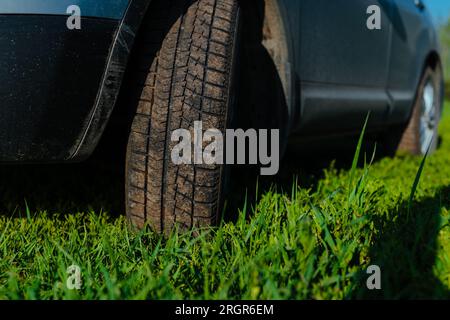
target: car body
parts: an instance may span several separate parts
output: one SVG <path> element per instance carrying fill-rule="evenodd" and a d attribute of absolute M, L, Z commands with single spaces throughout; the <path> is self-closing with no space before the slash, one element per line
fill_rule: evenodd
<path fill-rule="evenodd" d="M 0 8 L 0 163 L 78 162 L 87 159 L 97 147 L 116 109 L 127 132 L 113 139 L 113 145 L 118 145 L 122 137 L 127 137 L 126 148 L 118 148 L 116 155 L 125 154 L 125 206 L 128 217 L 135 226 L 144 227 L 148 222 L 155 231 L 169 234 L 175 226 L 183 230 L 217 224 L 225 204 L 231 174 L 229 158 L 237 156 L 234 152 L 226 154 L 227 163 L 223 163 L 223 150 L 212 150 L 207 164 L 190 151 L 190 132 L 197 132 L 196 123 L 209 132 L 236 127 L 255 129 L 279 129 L 272 137 L 282 137 L 271 142 L 271 157 L 278 163 L 288 144 L 300 146 L 302 141 L 359 134 L 366 118 L 368 131 L 380 137 L 386 150 L 402 149 L 413 154 L 424 154 L 437 148 L 437 131 L 442 105 L 443 78 L 437 36 L 425 4 L 418 0 L 157 0 L 118 0 L 114 1 L 70 0 L 1 0 Z M 244 135 L 241 142 L 256 154 L 254 146 Z M 245 151 L 238 146 L 240 162 L 245 159 Z M 195 140 L 196 150 L 204 147 Z M 216 154 L 222 155 L 222 161 L 217 161 Z M 185 136 L 175 136 L 181 129 Z"/>
<path fill-rule="evenodd" d="M 150 0 L 122 0 L 113 2 L 78 0 L 1 0 L 0 5 L 0 92 L 1 101 L 0 116 L 0 162 L 42 162 L 83 160 L 93 152 L 104 130 L 116 101 L 134 39 Z M 305 137 L 358 131 L 366 115 L 371 112 L 370 127 L 386 130 L 391 126 L 405 124 L 410 116 L 415 95 L 425 64 L 436 64 L 439 60 L 438 40 L 428 13 L 413 0 L 270 0 L 278 13 L 277 19 L 281 20 L 285 51 L 284 60 L 278 63 L 288 107 L 287 126 L 291 135 Z M 365 27 L 367 18 L 366 8 L 377 3 L 382 9 L 382 30 L 369 30 Z M 67 7 L 72 4 L 79 5 L 82 10 L 82 30 L 66 29 Z"/>
<path fill-rule="evenodd" d="M 2 49 L 0 56 L 0 94 L 2 105 L 0 112 L 0 160 L 7 162 L 41 162 L 64 161 L 85 159 L 96 146 L 115 103 L 136 31 L 150 1 L 133 1 L 123 0 L 112 2 L 107 1 L 61 0 L 30 1 L 26 0 L 6 0 L 0 2 L 0 45 Z M 70 30 L 66 27 L 67 9 L 70 5 L 77 5 L 81 8 L 82 30 Z"/>
<path fill-rule="evenodd" d="M 298 17 L 292 19 L 290 28 L 300 30 L 300 41 L 292 41 L 297 45 L 294 70 L 300 78 L 300 101 L 297 105 L 298 119 L 293 125 L 293 130 L 305 135 L 359 130 L 366 115 L 370 112 L 370 126 L 385 129 L 391 126 L 407 123 L 410 116 L 418 85 L 426 64 L 436 65 L 439 61 L 439 43 L 430 14 L 421 1 L 407 0 L 387 0 L 373 1 L 367 0 L 343 1 L 308 0 L 304 1 L 285 1 L 285 5 L 297 6 L 296 10 L 288 9 L 298 13 Z M 364 26 L 368 15 L 364 15 L 367 8 L 375 3 L 382 9 L 381 30 L 369 30 Z"/>

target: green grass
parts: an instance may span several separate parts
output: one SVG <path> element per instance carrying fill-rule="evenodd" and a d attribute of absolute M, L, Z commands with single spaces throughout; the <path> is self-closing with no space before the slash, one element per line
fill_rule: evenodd
<path fill-rule="evenodd" d="M 0 229 L 0 299 L 210 299 L 305 299 L 392 298 L 450 298 L 450 129 L 450 115 L 448 105 L 441 128 L 442 145 L 438 152 L 428 157 L 418 181 L 417 176 L 423 159 L 409 156 L 399 156 L 394 159 L 384 159 L 358 167 L 354 164 L 350 169 L 337 169 L 332 165 L 312 178 L 313 183 L 302 183 L 302 175 L 287 193 L 277 185 L 259 194 L 257 201 L 244 204 L 236 221 L 224 223 L 220 228 L 204 230 L 196 237 L 175 234 L 165 240 L 149 231 L 137 232 L 130 230 L 124 217 L 112 215 L 113 207 L 103 206 L 104 212 L 90 202 L 90 184 L 83 180 L 80 185 L 86 185 L 87 195 L 74 191 L 72 200 L 67 202 L 61 192 L 67 188 L 77 189 L 72 180 L 60 181 L 51 191 L 28 185 L 21 179 L 11 178 L 8 168 L 1 170 L 7 185 L 2 187 Z M 81 266 L 83 284 L 81 291 L 69 291 L 66 286 L 66 268 L 73 264 Z M 382 291 L 369 291 L 366 287 L 367 267 L 372 264 L 380 265 L 382 274 Z M 102 185 L 105 191 L 118 189 L 113 182 Z M 122 200 L 118 197 L 102 199 L 101 204 Z M 35 169 L 24 169 L 29 177 Z M 420 182 L 412 194 L 414 182 Z M 53 192 L 57 202 L 48 195 Z M 25 206 L 22 196 L 28 200 Z"/>

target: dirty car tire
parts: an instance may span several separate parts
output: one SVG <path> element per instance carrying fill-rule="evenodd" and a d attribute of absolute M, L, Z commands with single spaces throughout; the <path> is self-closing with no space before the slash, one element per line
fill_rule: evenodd
<path fill-rule="evenodd" d="M 171 159 L 171 150 L 179 142 L 171 142 L 172 132 L 177 129 L 186 129 L 193 133 L 194 121 L 202 121 L 204 130 L 214 128 L 224 131 L 228 125 L 233 106 L 233 89 L 236 54 L 236 45 L 238 40 L 239 8 L 236 0 L 154 0 L 151 5 L 138 41 L 135 67 L 137 106 L 128 141 L 126 161 L 126 207 L 127 215 L 134 225 L 140 228 L 148 223 L 154 231 L 169 234 L 176 225 L 182 230 L 214 225 L 222 212 L 223 196 L 224 166 L 219 164 L 209 165 L 175 165 Z"/>
<path fill-rule="evenodd" d="M 438 147 L 439 138 L 438 135 L 438 126 L 441 118 L 443 97 L 443 85 L 442 70 L 439 63 L 435 68 L 427 67 L 424 71 L 416 93 L 416 97 L 414 102 L 411 116 L 406 126 L 392 128 L 389 133 L 385 138 L 383 145 L 386 149 L 386 154 L 393 157 L 398 151 L 414 155 L 423 155 L 428 151 L 429 154 L 433 153 Z M 432 101 L 429 108 L 425 108 L 425 103 L 424 98 L 426 90 L 429 86 L 433 86 Z M 427 129 L 429 136 L 434 135 L 433 139 L 424 139 L 424 124 L 428 121 L 434 124 Z"/>
<path fill-rule="evenodd" d="M 437 66 L 434 71 L 431 67 L 426 67 L 419 86 L 414 104 L 412 115 L 408 124 L 402 135 L 398 148 L 398 150 L 406 152 L 415 155 L 422 155 L 427 152 L 432 153 L 438 148 L 438 125 L 440 121 L 442 100 L 442 79 L 440 66 Z M 424 134 L 421 128 L 421 123 L 424 118 L 429 118 L 432 112 L 433 116 L 433 127 L 429 127 L 426 131 L 433 135 L 434 139 L 424 139 Z M 424 106 L 428 103 L 424 100 L 425 92 L 430 85 L 434 89 L 433 93 L 431 95 L 434 102 L 430 102 L 430 111 Z"/>

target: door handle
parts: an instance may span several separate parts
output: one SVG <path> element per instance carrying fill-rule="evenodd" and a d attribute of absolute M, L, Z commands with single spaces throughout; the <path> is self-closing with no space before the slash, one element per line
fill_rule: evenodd
<path fill-rule="evenodd" d="M 421 0 L 414 0 L 414 3 L 417 8 L 422 11 L 424 10 L 426 6 L 425 5 L 423 1 Z"/>

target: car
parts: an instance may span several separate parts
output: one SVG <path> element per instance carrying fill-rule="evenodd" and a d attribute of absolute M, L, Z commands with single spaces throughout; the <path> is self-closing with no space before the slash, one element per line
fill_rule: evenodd
<path fill-rule="evenodd" d="M 376 134 L 387 150 L 404 150 L 416 155 L 431 153 L 438 147 L 437 131 L 443 102 L 443 77 L 438 38 L 425 3 L 419 0 L 149 0 L 90 1 L 86 0 L 1 0 L 0 5 L 0 163 L 42 163 L 75 162 L 86 160 L 97 147 L 114 110 L 120 108 L 129 127 L 127 132 L 125 194 L 127 216 L 139 228 L 149 225 L 157 232 L 168 233 L 177 227 L 183 230 L 214 225 L 219 220 L 229 186 L 230 166 L 223 163 L 204 163 L 180 164 L 172 162 L 171 151 L 176 143 L 171 133 L 182 128 L 188 134 L 193 131 L 195 122 L 201 121 L 204 129 L 215 128 L 221 132 L 235 127 L 245 118 L 247 128 L 279 130 L 279 154 L 306 139 L 324 141 L 331 137 L 359 134 L 367 116 L 367 131 Z"/>

